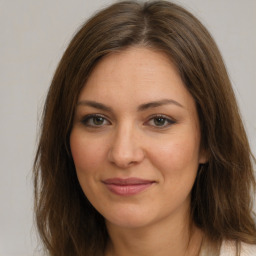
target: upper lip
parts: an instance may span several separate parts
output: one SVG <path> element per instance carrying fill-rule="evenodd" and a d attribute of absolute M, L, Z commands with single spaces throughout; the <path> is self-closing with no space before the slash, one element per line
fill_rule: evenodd
<path fill-rule="evenodd" d="M 103 183 L 107 184 L 120 185 L 137 185 L 144 184 L 153 183 L 156 181 L 150 180 L 142 179 L 134 177 L 130 178 L 111 178 L 104 180 L 103 179 Z"/>

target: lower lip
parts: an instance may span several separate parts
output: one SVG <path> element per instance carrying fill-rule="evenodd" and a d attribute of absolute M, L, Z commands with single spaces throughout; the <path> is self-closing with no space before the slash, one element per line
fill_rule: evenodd
<path fill-rule="evenodd" d="M 111 184 L 105 184 L 109 190 L 115 194 L 122 196 L 128 196 L 135 195 L 145 190 L 150 187 L 153 183 L 146 183 L 144 184 L 129 184 L 125 185 Z"/>

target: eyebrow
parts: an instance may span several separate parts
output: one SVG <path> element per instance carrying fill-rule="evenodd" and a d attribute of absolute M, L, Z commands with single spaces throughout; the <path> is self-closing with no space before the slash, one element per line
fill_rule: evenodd
<path fill-rule="evenodd" d="M 184 107 L 184 106 L 178 102 L 174 100 L 170 99 L 162 99 L 164 100 L 155 101 L 143 104 L 138 107 L 138 111 L 143 111 L 150 108 L 154 108 L 159 107 L 164 105 L 173 104 L 179 107 L 185 108 Z"/>
<path fill-rule="evenodd" d="M 95 101 L 81 100 L 83 101 L 79 101 L 77 105 L 80 106 L 80 105 L 84 106 L 88 106 L 98 109 L 108 112 L 113 112 L 112 108 L 105 105 L 101 103 Z"/>
<path fill-rule="evenodd" d="M 163 99 L 163 100 L 148 102 L 150 103 L 145 103 L 138 106 L 137 111 L 139 111 L 139 112 L 147 110 L 147 109 L 159 107 L 165 105 L 173 104 L 179 107 L 184 108 L 184 106 L 178 102 L 174 100 L 170 99 Z M 77 105 L 80 106 L 80 105 L 84 106 L 88 106 L 101 110 L 108 112 L 112 112 L 113 114 L 113 109 L 110 107 L 98 102 L 94 101 L 86 100 L 81 100 L 83 101 L 79 101 Z"/>

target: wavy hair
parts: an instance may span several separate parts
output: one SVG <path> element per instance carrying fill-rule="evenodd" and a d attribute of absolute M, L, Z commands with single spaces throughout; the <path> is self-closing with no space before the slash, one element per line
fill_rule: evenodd
<path fill-rule="evenodd" d="M 34 166 L 35 213 L 38 230 L 49 256 L 66 256 L 103 255 L 108 239 L 108 235 L 103 217 L 97 212 L 86 198 L 79 184 L 70 150 L 69 140 L 73 122 L 74 112 L 79 94 L 95 66 L 105 55 L 134 46 L 140 46 L 147 47 L 164 52 L 176 66 L 187 89 L 195 100 L 199 117 L 202 141 L 202 147 L 208 152 L 209 160 L 207 164 L 200 166 L 192 192 L 191 201 L 191 214 L 193 222 L 198 226 L 215 246 L 224 239 L 231 239 L 238 242 L 256 243 L 256 229 L 252 214 L 252 194 L 255 189 L 255 180 L 252 164 L 255 160 L 252 156 L 248 142 L 228 75 L 220 53 L 212 37 L 203 25 L 190 13 L 183 8 L 167 1 L 157 1 L 142 3 L 134 1 L 123 1 L 112 5 L 98 12 L 81 27 L 68 46 L 57 68 L 48 93 L 42 117 L 40 138 Z"/>

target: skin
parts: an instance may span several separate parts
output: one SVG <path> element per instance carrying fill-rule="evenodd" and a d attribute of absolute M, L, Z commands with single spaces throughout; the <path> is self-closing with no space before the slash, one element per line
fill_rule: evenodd
<path fill-rule="evenodd" d="M 133 255 L 170 255 L 171 251 L 173 256 L 190 255 L 197 255 L 199 250 L 202 237 L 201 231 L 194 226 L 190 230 L 190 193 L 195 180 L 199 164 L 207 161 L 204 151 L 200 149 L 200 133 L 198 116 L 194 100 L 185 87 L 176 68 L 168 58 L 161 52 L 141 47 L 132 47 L 117 53 L 113 53 L 103 58 L 93 71 L 80 94 L 75 114 L 73 127 L 70 138 L 70 144 L 79 182 L 86 196 L 93 205 L 105 218 L 110 240 L 106 255 L 120 255 L 124 256 Z M 108 178 L 123 178 L 134 177 L 153 181 L 152 185 L 135 195 L 121 196 L 110 191 L 103 181 Z M 89 116 L 95 114 L 99 117 Z"/>

